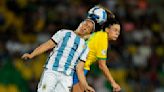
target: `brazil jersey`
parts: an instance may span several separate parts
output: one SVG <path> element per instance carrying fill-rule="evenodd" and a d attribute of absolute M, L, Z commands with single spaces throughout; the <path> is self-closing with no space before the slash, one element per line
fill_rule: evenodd
<path fill-rule="evenodd" d="M 87 59 L 85 63 L 84 69 L 89 70 L 90 70 L 90 65 L 94 63 L 95 62 L 97 61 L 95 60 L 105 60 L 107 59 L 107 55 L 108 41 L 107 33 L 102 31 L 98 31 L 98 32 L 93 33 L 87 42 L 87 44 L 89 48 L 90 51 L 89 51 Z"/>

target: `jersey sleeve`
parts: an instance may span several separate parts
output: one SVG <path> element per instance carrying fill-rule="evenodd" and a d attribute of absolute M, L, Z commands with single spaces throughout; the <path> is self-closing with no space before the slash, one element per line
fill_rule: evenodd
<path fill-rule="evenodd" d="M 107 39 L 102 39 L 98 41 L 97 46 L 97 58 L 100 60 L 106 60 L 107 58 L 107 53 L 108 43 Z"/>
<path fill-rule="evenodd" d="M 52 36 L 51 39 L 57 44 L 62 40 L 64 36 L 64 32 L 61 30 L 60 30 Z"/>
<path fill-rule="evenodd" d="M 89 52 L 89 48 L 86 46 L 81 54 L 80 59 L 80 60 L 85 62 L 87 58 L 87 56 Z"/>

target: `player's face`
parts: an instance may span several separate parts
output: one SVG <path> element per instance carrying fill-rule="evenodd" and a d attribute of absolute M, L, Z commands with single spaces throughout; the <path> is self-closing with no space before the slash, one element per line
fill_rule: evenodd
<path fill-rule="evenodd" d="M 80 24 L 78 28 L 78 30 L 79 34 L 84 36 L 90 34 L 93 30 L 94 25 L 93 22 L 90 21 L 90 20 L 86 20 L 81 23 Z"/>
<path fill-rule="evenodd" d="M 106 28 L 105 30 L 108 34 L 108 39 L 111 40 L 117 40 L 117 39 L 120 34 L 120 25 L 118 24 L 115 24 L 111 25 L 111 26 Z"/>

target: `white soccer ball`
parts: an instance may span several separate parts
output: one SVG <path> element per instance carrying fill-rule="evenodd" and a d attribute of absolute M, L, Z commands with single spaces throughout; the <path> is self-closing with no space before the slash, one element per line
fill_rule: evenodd
<path fill-rule="evenodd" d="M 102 24 L 107 21 L 107 15 L 106 11 L 102 8 L 98 6 L 96 6 L 92 8 L 88 11 L 88 18 L 93 20 L 97 22 L 97 23 L 101 25 Z"/>

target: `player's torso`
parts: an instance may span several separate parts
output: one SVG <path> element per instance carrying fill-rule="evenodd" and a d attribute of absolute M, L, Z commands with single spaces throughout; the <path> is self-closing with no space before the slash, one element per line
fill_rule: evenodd
<path fill-rule="evenodd" d="M 54 70 L 59 71 L 63 71 L 67 74 L 70 74 L 74 68 L 74 67 L 77 63 L 79 57 L 83 50 L 85 46 L 85 41 L 75 34 L 74 32 L 70 31 L 66 31 L 62 41 L 59 43 L 57 45 L 50 54 L 50 56 L 47 64 L 46 67 L 51 68 Z"/>
<path fill-rule="evenodd" d="M 95 61 L 96 63 L 96 60 L 100 57 L 98 56 L 103 57 L 105 56 L 100 56 L 99 53 L 103 53 L 103 49 L 101 49 L 105 47 L 105 49 L 108 45 L 107 34 L 104 32 L 97 32 L 93 34 L 92 34 L 90 38 L 87 42 L 87 44 L 89 48 L 89 52 L 85 65 L 85 69 L 90 70 L 90 65 L 94 63 Z"/>

